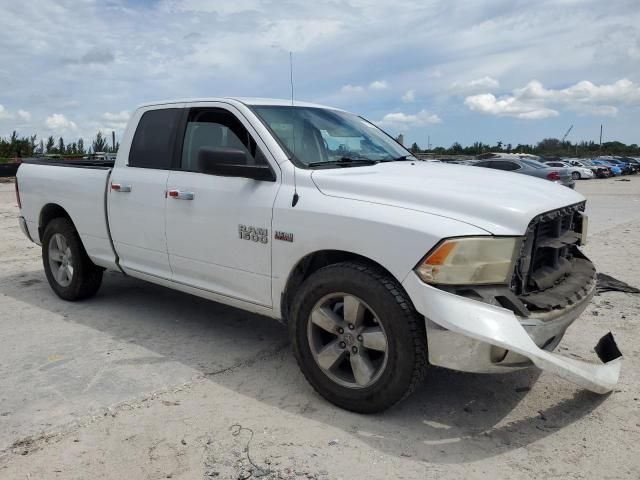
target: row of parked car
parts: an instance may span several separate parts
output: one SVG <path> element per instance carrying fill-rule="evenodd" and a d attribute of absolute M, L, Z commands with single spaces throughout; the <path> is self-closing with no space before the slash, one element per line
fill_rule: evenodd
<path fill-rule="evenodd" d="M 449 160 L 448 163 L 455 163 L 515 172 L 542 178 L 562 184 L 574 189 L 576 180 L 596 178 L 607 178 L 613 176 L 635 174 L 640 171 L 640 158 L 604 156 L 591 159 L 566 158 L 556 157 L 551 158 L 524 154 L 489 153 L 481 155 L 474 160 Z"/>

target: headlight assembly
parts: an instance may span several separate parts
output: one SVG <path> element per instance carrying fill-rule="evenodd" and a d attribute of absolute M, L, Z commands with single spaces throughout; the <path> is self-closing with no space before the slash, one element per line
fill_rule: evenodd
<path fill-rule="evenodd" d="M 418 276 L 425 282 L 430 284 L 451 285 L 506 284 L 510 282 L 514 264 L 520 251 L 522 241 L 521 237 L 488 237 L 475 237 L 453 238 L 444 240 L 428 253 L 415 269 Z"/>

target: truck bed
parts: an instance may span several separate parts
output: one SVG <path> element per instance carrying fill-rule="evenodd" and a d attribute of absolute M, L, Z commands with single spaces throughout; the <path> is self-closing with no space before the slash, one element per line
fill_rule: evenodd
<path fill-rule="evenodd" d="M 51 208 L 62 208 L 72 220 L 90 258 L 96 264 L 108 268 L 115 264 L 115 255 L 111 243 L 108 227 L 106 200 L 112 162 L 98 161 L 54 160 L 28 159 L 20 165 L 17 175 L 22 205 L 22 213 L 31 237 L 36 243 L 40 243 L 40 228 L 43 218 Z"/>

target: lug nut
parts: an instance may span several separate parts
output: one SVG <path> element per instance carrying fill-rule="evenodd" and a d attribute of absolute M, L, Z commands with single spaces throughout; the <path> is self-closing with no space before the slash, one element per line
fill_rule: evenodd
<path fill-rule="evenodd" d="M 339 329 L 338 327 L 338 332 L 339 334 L 343 334 L 344 333 L 344 329 L 340 327 Z"/>
<path fill-rule="evenodd" d="M 348 327 L 351 331 L 352 330 L 355 328 L 353 324 L 349 324 Z"/>
<path fill-rule="evenodd" d="M 345 348 L 346 347 L 346 343 L 344 342 L 340 342 L 339 345 L 341 348 Z"/>
<path fill-rule="evenodd" d="M 352 351 L 354 354 L 357 353 L 358 350 L 356 346 L 353 346 L 352 349 Z"/>
<path fill-rule="evenodd" d="M 362 335 L 358 335 L 357 338 L 358 341 L 362 342 L 363 340 L 363 339 Z"/>

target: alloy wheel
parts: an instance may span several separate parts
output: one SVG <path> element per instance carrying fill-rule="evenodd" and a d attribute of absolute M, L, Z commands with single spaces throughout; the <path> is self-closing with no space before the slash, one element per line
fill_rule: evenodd
<path fill-rule="evenodd" d="M 356 296 L 344 293 L 334 293 L 321 298 L 312 309 L 308 322 L 307 337 L 313 358 L 322 371 L 333 381 L 344 387 L 357 389 L 367 387 L 375 383 L 384 372 L 387 362 L 389 345 L 386 333 L 375 312 L 362 300 Z"/>
<path fill-rule="evenodd" d="M 73 258 L 71 250 L 65 237 L 59 233 L 55 233 L 50 239 L 48 247 L 48 259 L 51 272 L 57 283 L 63 287 L 68 287 L 72 282 L 74 270 L 73 263 Z"/>

